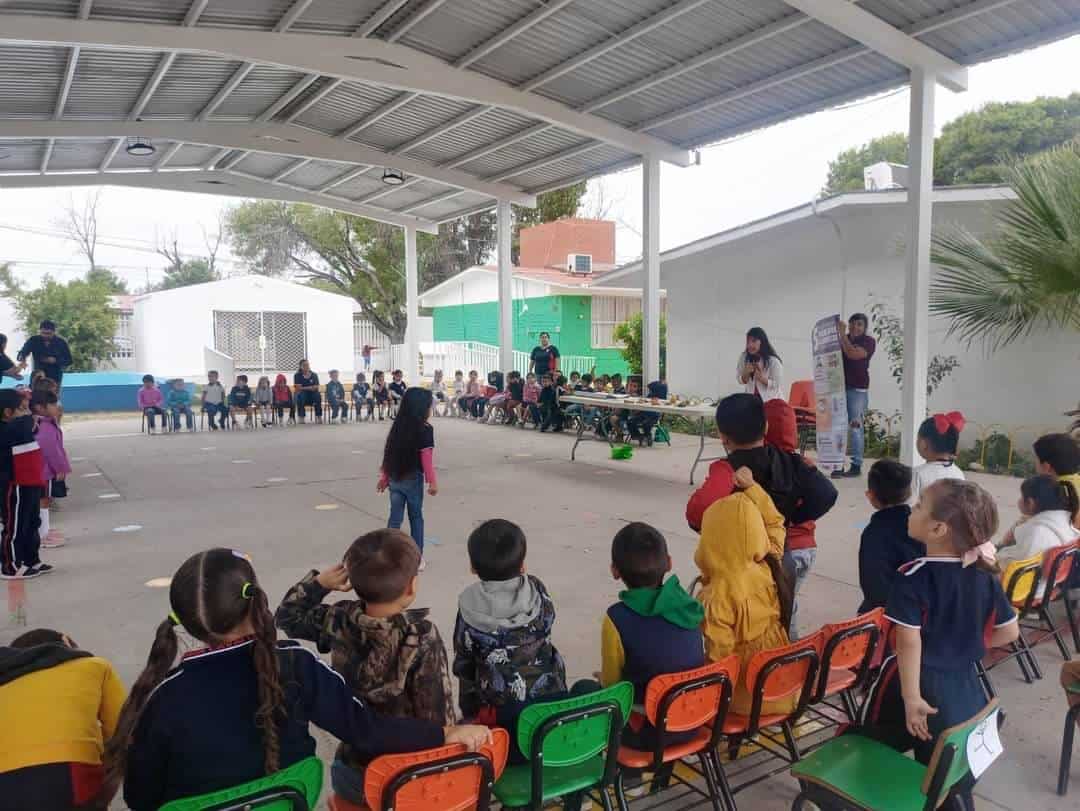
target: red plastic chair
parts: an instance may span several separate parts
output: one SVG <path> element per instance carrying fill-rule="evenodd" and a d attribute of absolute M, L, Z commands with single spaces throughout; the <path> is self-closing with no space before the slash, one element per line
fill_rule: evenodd
<path fill-rule="evenodd" d="M 868 680 L 872 665 L 885 622 L 883 608 L 878 608 L 850 620 L 826 625 L 821 629 L 822 639 L 821 659 L 816 689 L 811 704 L 828 703 L 827 699 L 839 695 L 843 710 L 852 723 L 857 722 L 858 711 L 853 694 L 864 686 Z"/>
<path fill-rule="evenodd" d="M 656 746 L 651 752 L 621 745 L 618 754 L 618 762 L 621 767 L 661 772 L 664 764 L 673 763 L 697 755 L 708 793 L 672 772 L 671 779 L 711 801 L 715 811 L 725 808 L 734 809 L 734 800 L 716 752 L 740 666 L 739 656 L 734 655 L 696 669 L 655 677 L 647 684 L 645 699 L 645 717 L 656 730 Z M 616 799 L 621 809 L 628 807 L 621 769 L 615 783 Z M 686 742 L 669 745 L 665 743 L 669 733 L 695 731 L 695 737 Z"/>
<path fill-rule="evenodd" d="M 742 740 L 746 740 L 768 751 L 788 763 L 796 762 L 801 757 L 792 728 L 795 721 L 804 713 L 812 698 L 819 667 L 823 636 L 822 631 L 818 632 L 786 646 L 760 652 L 752 657 L 746 668 L 744 680 L 752 695 L 751 713 L 747 716 L 728 712 L 722 732 L 732 740 L 732 754 L 736 756 Z M 796 706 L 790 713 L 762 713 L 763 703 L 780 701 L 796 697 Z M 772 748 L 781 744 L 763 730 L 778 726 L 783 736 L 783 749 Z"/>
<path fill-rule="evenodd" d="M 809 440 L 810 435 L 816 436 L 816 402 L 813 384 L 813 380 L 801 380 L 792 382 L 788 401 L 795 413 L 797 430 L 799 438 L 800 449 L 803 449 Z"/>
<path fill-rule="evenodd" d="M 467 752 L 460 743 L 417 752 L 380 756 L 365 768 L 364 791 L 366 805 L 358 806 L 332 794 L 327 802 L 331 811 L 465 811 L 471 809 L 486 811 L 490 806 L 491 787 L 505 769 L 509 747 L 509 736 L 505 729 L 495 728 L 492 732 L 492 742 L 474 753 Z"/>

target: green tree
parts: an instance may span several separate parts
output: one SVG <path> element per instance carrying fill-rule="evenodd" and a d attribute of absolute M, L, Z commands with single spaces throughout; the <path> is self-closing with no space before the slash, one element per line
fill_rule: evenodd
<path fill-rule="evenodd" d="M 118 295 L 127 294 L 129 291 L 126 281 L 113 272 L 104 267 L 96 267 L 86 273 L 86 280 L 91 283 L 102 286 L 108 289 L 111 294 Z"/>
<path fill-rule="evenodd" d="M 98 280 L 76 279 L 65 284 L 45 275 L 39 288 L 25 289 L 11 275 L 11 265 L 0 265 L 0 284 L 12 299 L 23 330 L 28 334 L 36 333 L 40 321 L 47 318 L 57 323 L 59 333 L 68 341 L 73 361 L 70 371 L 92 371 L 96 364 L 107 359 L 113 350 L 117 316 L 109 305 L 110 288 Z"/>
<path fill-rule="evenodd" d="M 616 326 L 613 332 L 614 339 L 622 344 L 621 355 L 628 365 L 632 374 L 642 374 L 643 364 L 643 315 L 639 312 L 631 316 L 624 322 Z M 666 374 L 667 331 L 666 318 L 661 317 L 659 324 L 660 336 L 660 369 L 662 375 Z"/>
<path fill-rule="evenodd" d="M 155 290 L 168 290 L 186 286 L 211 282 L 219 279 L 218 273 L 212 269 L 208 261 L 204 259 L 190 259 L 182 262 L 179 266 L 171 265 L 164 270 L 164 277 L 160 283 L 155 286 Z"/>
<path fill-rule="evenodd" d="M 1073 93 L 1066 97 L 1041 97 L 1029 102 L 994 102 L 960 116 L 944 125 L 935 143 L 934 183 L 942 186 L 966 184 L 1000 183 L 1005 181 L 1004 162 L 1008 157 L 1024 157 L 1070 141 L 1080 135 L 1080 93 Z M 894 133 L 872 140 L 861 147 L 843 151 L 830 164 L 824 195 L 863 189 L 863 168 L 879 161 L 907 164 L 907 139 L 905 133 Z"/>
<path fill-rule="evenodd" d="M 875 138 L 860 147 L 846 150 L 840 153 L 829 163 L 827 180 L 822 194 L 830 195 L 845 192 L 862 190 L 864 186 L 863 169 L 868 166 L 883 161 L 903 164 L 907 164 L 907 136 L 903 133 L 892 133 L 887 135 Z"/>
<path fill-rule="evenodd" d="M 950 331 L 969 344 L 982 340 L 991 350 L 1008 344 L 1040 328 L 1067 330 L 1074 334 L 1080 330 L 1080 140 L 1026 159 L 1006 162 L 1002 173 L 1018 197 L 997 216 L 998 225 L 992 235 L 982 239 L 954 225 L 933 235 L 932 258 L 940 269 L 930 289 L 930 311 L 950 321 Z"/>
<path fill-rule="evenodd" d="M 272 201 L 244 202 L 228 210 L 225 223 L 233 252 L 245 261 L 253 272 L 276 276 L 294 271 L 323 288 L 354 297 L 366 317 L 395 344 L 404 340 L 405 326 L 404 234 L 401 228 L 318 207 Z M 418 234 L 417 243 L 420 290 L 426 290 L 467 268 L 483 263 L 493 252 L 496 236 L 495 212 L 484 212 L 441 224 L 437 235 Z M 585 186 L 573 192 L 556 191 L 539 196 L 537 212 L 528 212 L 528 224 L 573 215 Z M 516 227 L 521 227 L 524 210 L 515 208 Z"/>

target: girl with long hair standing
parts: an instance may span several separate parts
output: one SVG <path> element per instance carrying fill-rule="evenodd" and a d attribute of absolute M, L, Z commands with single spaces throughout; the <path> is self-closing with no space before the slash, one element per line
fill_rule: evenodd
<path fill-rule="evenodd" d="M 411 536 L 423 554 L 424 546 L 423 493 L 426 480 L 429 495 L 436 496 L 438 489 L 434 463 L 434 433 L 430 421 L 433 399 L 430 390 L 414 387 L 406 390 L 387 437 L 377 488 L 378 492 L 390 491 L 390 505 L 389 528 L 400 529 L 407 509 Z M 422 559 L 420 569 L 425 568 Z"/>
<path fill-rule="evenodd" d="M 379 716 L 354 697 L 343 680 L 313 653 L 293 641 L 278 641 L 267 598 L 247 557 L 237 552 L 217 547 L 186 559 L 172 579 L 169 596 L 171 610 L 157 629 L 144 672 L 137 679 L 121 711 L 116 731 L 106 746 L 106 797 L 123 781 L 125 802 L 134 811 L 151 811 L 172 800 L 233 787 L 280 770 L 314 754 L 316 745 L 307 728 L 310 721 L 367 755 L 413 751 L 458 741 L 473 750 L 487 739 L 487 728 L 469 726 L 441 728 L 430 721 Z M 206 646 L 186 652 L 174 668 L 180 647 L 177 625 Z"/>
<path fill-rule="evenodd" d="M 775 399 L 783 399 L 783 366 L 780 357 L 772 346 L 765 331 L 760 327 L 756 326 L 747 331 L 745 347 L 739 355 L 737 366 L 737 380 L 746 387 L 744 392 L 757 395 L 764 402 Z"/>

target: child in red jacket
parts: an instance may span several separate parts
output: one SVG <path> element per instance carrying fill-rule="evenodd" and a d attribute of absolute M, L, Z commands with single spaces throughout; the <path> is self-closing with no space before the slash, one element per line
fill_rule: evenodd
<path fill-rule="evenodd" d="M 33 418 L 21 393 L 12 389 L 0 390 L 0 521 L 3 527 L 0 537 L 0 578 L 10 580 L 34 578 L 51 571 L 53 567 L 41 562 L 39 554 L 40 497 L 44 485 L 42 453 L 34 437 Z"/>

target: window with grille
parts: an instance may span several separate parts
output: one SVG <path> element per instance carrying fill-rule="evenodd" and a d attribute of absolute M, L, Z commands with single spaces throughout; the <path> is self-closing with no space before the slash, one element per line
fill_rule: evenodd
<path fill-rule="evenodd" d="M 616 327 L 635 314 L 641 312 L 641 300 L 634 297 L 593 296 L 591 315 L 592 339 L 591 345 L 595 348 L 620 348 L 622 344 L 614 339 L 613 334 Z"/>
<path fill-rule="evenodd" d="M 114 349 L 109 355 L 109 359 L 128 359 L 134 357 L 134 345 L 132 323 L 133 313 L 125 311 L 116 312 L 117 318 L 115 332 L 113 340 Z"/>
<path fill-rule="evenodd" d="M 214 311 L 214 336 L 215 350 L 232 357 L 237 371 L 288 371 L 297 369 L 300 361 L 306 356 L 306 314 L 301 312 L 254 312 Z M 265 350 L 260 348 L 260 335 L 265 336 Z"/>

